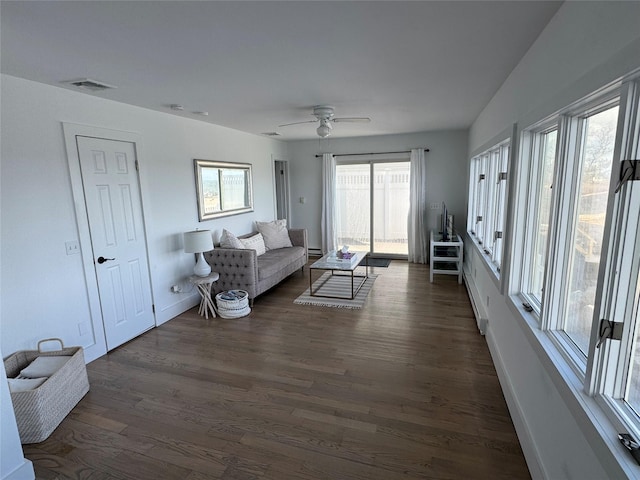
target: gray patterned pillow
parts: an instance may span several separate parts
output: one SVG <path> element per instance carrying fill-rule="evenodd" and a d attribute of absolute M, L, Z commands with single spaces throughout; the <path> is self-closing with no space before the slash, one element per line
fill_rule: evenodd
<path fill-rule="evenodd" d="M 225 229 L 224 228 L 220 240 L 220 245 L 222 248 L 243 249 L 244 247 L 240 240 L 232 233 Z"/>
<path fill-rule="evenodd" d="M 248 238 L 238 239 L 242 244 L 244 249 L 252 249 L 256 251 L 258 257 L 266 252 L 265 243 L 262 235 L 259 233 L 255 235 Z"/>

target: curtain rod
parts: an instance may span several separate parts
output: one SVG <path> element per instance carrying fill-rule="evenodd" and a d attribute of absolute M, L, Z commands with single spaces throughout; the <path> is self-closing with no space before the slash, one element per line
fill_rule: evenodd
<path fill-rule="evenodd" d="M 412 153 L 409 151 L 396 151 L 394 152 L 384 152 L 362 153 L 340 154 L 335 154 L 334 157 L 345 156 L 353 156 L 374 155 L 396 154 L 407 153 Z M 315 155 L 316 158 L 320 158 L 324 155 L 320 154 Z M 422 149 L 426 152 L 427 152 L 431 151 L 427 148 Z"/>

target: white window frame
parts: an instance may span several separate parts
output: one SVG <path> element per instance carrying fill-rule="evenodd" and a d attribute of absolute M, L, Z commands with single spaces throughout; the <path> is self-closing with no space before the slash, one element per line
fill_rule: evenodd
<path fill-rule="evenodd" d="M 477 157 L 473 157 L 470 163 L 469 188 L 467 224 L 467 230 L 470 235 L 475 236 L 475 224 L 476 226 L 475 213 L 477 210 L 476 201 L 477 201 L 476 197 L 477 193 L 476 191 L 478 183 L 478 161 Z"/>
<path fill-rule="evenodd" d="M 536 320 L 540 320 L 542 305 L 542 301 L 531 294 L 533 273 L 531 262 L 534 262 L 535 236 L 538 235 L 537 228 L 540 213 L 538 208 L 543 165 L 543 143 L 549 133 L 556 131 L 558 136 L 560 128 L 558 116 L 553 116 L 523 131 L 521 137 L 521 149 L 520 154 L 521 162 L 529 167 L 523 170 L 519 180 L 519 188 L 523 193 L 518 204 L 526 204 L 527 214 L 521 216 L 520 231 L 516 231 L 516 235 L 520 235 L 523 239 L 522 246 L 524 262 L 516 266 L 519 271 L 519 284 L 518 289 L 521 299 L 533 309 Z M 550 206 L 547 245 L 547 255 L 544 261 L 543 276 L 543 290 L 545 282 L 548 266 L 550 236 L 554 228 L 554 199 Z M 558 166 L 557 157 L 558 145 L 556 146 L 553 178 L 556 178 Z M 558 189 L 552 189 L 553 196 Z"/>
<path fill-rule="evenodd" d="M 476 226 L 475 230 L 478 243 L 480 245 L 484 245 L 485 224 L 484 220 L 486 216 L 486 195 L 487 197 L 488 165 L 487 156 L 483 154 L 478 157 L 478 180 L 476 200 Z"/>
<path fill-rule="evenodd" d="M 483 245 L 483 251 L 491 258 L 493 253 L 494 239 L 493 229 L 495 218 L 495 199 L 497 171 L 497 166 L 499 154 L 499 149 L 491 149 L 485 156 L 485 160 L 487 164 L 487 175 L 485 184 L 486 189 L 484 215 L 483 217 L 484 231 L 483 236 L 484 240 Z"/>
<path fill-rule="evenodd" d="M 493 242 L 493 246 L 491 259 L 499 273 L 502 264 L 503 246 L 503 240 L 505 225 L 506 209 L 507 205 L 506 203 L 508 186 L 507 181 L 511 147 L 509 142 L 500 145 L 498 154 L 496 161 L 496 172 L 494 176 L 496 184 L 495 189 L 495 193 L 493 225 L 491 230 Z"/>
<path fill-rule="evenodd" d="M 469 235 L 475 242 L 485 261 L 489 264 L 497 279 L 499 279 L 502 260 L 504 242 L 502 237 L 498 238 L 497 232 L 504 236 L 504 230 L 507 207 L 508 192 L 507 175 L 510 158 L 511 138 L 496 143 L 490 148 L 471 158 L 470 165 L 469 193 L 467 227 Z"/>
<path fill-rule="evenodd" d="M 640 355 L 635 343 L 640 324 L 640 181 L 626 182 L 616 194 L 622 160 L 638 160 L 640 152 L 640 70 L 631 81 L 614 83 L 575 105 L 524 130 L 521 135 L 519 163 L 527 168 L 520 168 L 516 184 L 515 224 L 509 240 L 517 248 L 531 252 L 532 244 L 531 230 L 538 220 L 525 218 L 533 192 L 537 191 L 541 171 L 538 164 L 528 163 L 535 157 L 537 137 L 552 130 L 555 122 L 558 128 L 549 232 L 542 304 L 533 312 L 518 308 L 520 302 L 531 299 L 525 294 L 530 265 L 510 264 L 510 298 L 530 329 L 539 331 L 540 344 L 563 377 L 569 380 L 568 387 L 593 398 L 603 414 L 618 432 L 628 432 L 640 441 L 640 411 L 636 411 L 625 401 L 630 381 L 629 373 L 633 354 Z M 601 254 L 596 299 L 587 355 L 578 349 L 563 330 L 565 310 L 567 278 L 570 274 L 568 264 L 573 246 L 573 219 L 577 212 L 577 191 L 581 164 L 577 166 L 581 148 L 583 119 L 615 105 L 619 105 L 618 120 Z M 601 317 L 622 322 L 622 340 L 605 340 L 599 348 L 599 324 Z M 633 378 L 640 376 L 637 370 Z"/>
<path fill-rule="evenodd" d="M 606 93 L 579 105 L 561 117 L 558 139 L 556 176 L 554 182 L 557 186 L 554 198 L 553 210 L 557 220 L 553 222 L 553 230 L 550 235 L 551 241 L 548 250 L 548 272 L 545 278 L 543 297 L 543 305 L 547 306 L 543 311 L 541 318 L 541 328 L 549 332 L 579 376 L 585 377 L 587 365 L 587 355 L 579 349 L 564 330 L 565 324 L 564 314 L 568 302 L 570 278 L 571 274 L 569 264 L 574 244 L 576 232 L 575 228 L 578 204 L 578 183 L 581 178 L 583 165 L 581 160 L 585 121 L 589 117 L 619 104 L 618 89 Z M 599 300 L 597 296 L 594 303 L 594 315 L 592 319 L 592 332 L 597 326 L 597 317 L 596 313 L 599 309 Z M 612 168 L 612 178 L 616 169 Z M 600 260 L 600 270 L 604 262 Z"/>
<path fill-rule="evenodd" d="M 637 331 L 640 327 L 640 289 L 638 280 L 640 273 L 640 180 L 619 184 L 619 170 L 622 160 L 638 160 L 640 155 L 640 80 L 622 85 L 621 89 L 620 110 L 613 169 L 603 251 L 607 254 L 601 273 L 603 286 L 598 317 L 621 322 L 623 326 L 621 341 L 605 340 L 600 348 L 595 348 L 599 340 L 595 327 L 592 333 L 585 390 L 594 396 L 614 423 L 631 432 L 636 439 L 640 437 L 640 412 L 635 411 L 624 399 L 628 393 L 630 368 L 634 354 L 639 355 L 640 351 L 634 351 Z"/>

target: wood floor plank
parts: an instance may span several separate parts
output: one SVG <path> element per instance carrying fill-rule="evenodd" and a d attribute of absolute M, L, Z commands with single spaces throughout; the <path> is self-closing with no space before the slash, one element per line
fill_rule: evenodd
<path fill-rule="evenodd" d="M 38 479 L 141 480 L 267 480 L 522 479 L 530 478 L 484 338 L 478 332 L 465 288 L 452 277 L 443 277 L 430 284 L 428 267 L 394 260 L 388 268 L 376 268 L 377 278 L 362 310 L 352 310 L 292 304 L 294 299 L 308 287 L 308 275 L 297 273 L 256 299 L 251 314 L 239 319 L 203 319 L 192 309 L 87 365 L 91 390 L 45 442 L 24 447 L 26 457 L 33 461 Z"/>

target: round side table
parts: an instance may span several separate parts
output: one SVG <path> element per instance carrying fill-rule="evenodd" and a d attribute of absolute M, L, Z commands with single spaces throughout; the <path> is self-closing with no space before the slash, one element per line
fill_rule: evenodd
<path fill-rule="evenodd" d="M 196 287 L 201 297 L 200 307 L 198 313 L 208 319 L 210 313 L 215 319 L 216 315 L 216 310 L 214 301 L 211 295 L 211 285 L 219 279 L 219 273 L 215 272 L 211 272 L 208 276 L 202 277 L 194 275 L 189 277 L 189 281 Z"/>

